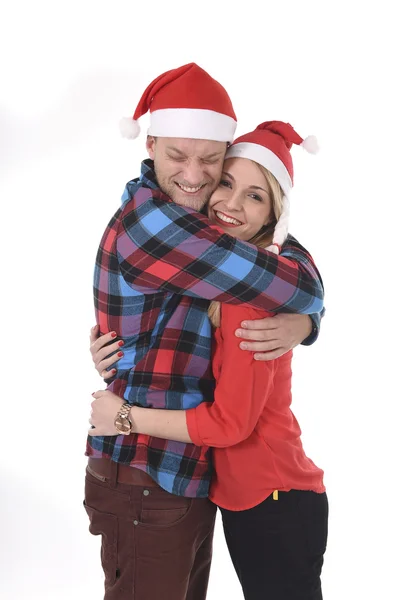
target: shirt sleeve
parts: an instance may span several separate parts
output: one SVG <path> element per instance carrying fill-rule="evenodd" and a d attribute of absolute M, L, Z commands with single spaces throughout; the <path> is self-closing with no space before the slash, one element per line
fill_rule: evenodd
<path fill-rule="evenodd" d="M 264 318 L 267 314 L 249 307 L 238 307 L 223 305 L 221 313 L 221 333 L 223 340 L 223 351 L 221 371 L 216 377 L 216 385 L 213 403 L 202 403 L 198 407 L 186 411 L 186 421 L 190 437 L 194 444 L 216 447 L 228 447 L 236 444 L 246 439 L 253 431 L 263 410 L 274 384 L 274 378 L 276 361 L 256 361 L 253 357 L 254 353 L 241 350 L 239 344 L 241 340 L 233 334 L 243 319 L 255 319 Z"/>
<path fill-rule="evenodd" d="M 267 311 L 309 314 L 320 312 L 323 306 L 323 285 L 310 255 L 300 247 L 280 256 L 229 236 L 213 226 L 205 216 L 186 207 L 178 206 L 158 191 L 140 188 L 140 202 L 136 204 L 133 197 L 124 207 L 117 238 L 117 253 L 119 265 L 123 278 L 128 285 L 143 293 L 167 292 L 235 304 L 248 304 Z M 143 202 L 143 194 L 149 197 Z"/>
<path fill-rule="evenodd" d="M 306 339 L 300 343 L 305 346 L 309 346 L 313 344 L 317 340 L 320 333 L 321 321 L 324 316 L 325 312 L 324 306 L 321 313 L 317 313 L 309 315 L 312 321 L 312 330 L 310 334 Z"/>

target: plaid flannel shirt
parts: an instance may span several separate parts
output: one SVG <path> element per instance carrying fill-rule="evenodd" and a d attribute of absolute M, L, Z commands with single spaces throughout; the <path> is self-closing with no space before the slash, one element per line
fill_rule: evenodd
<path fill-rule="evenodd" d="M 124 356 L 117 364 L 117 374 L 107 381 L 109 389 L 130 403 L 150 408 L 175 409 L 189 409 L 204 401 L 212 401 L 214 385 L 211 370 L 211 327 L 207 312 L 210 299 L 233 304 L 248 304 L 267 311 L 312 314 L 320 313 L 323 308 L 323 283 L 310 255 L 293 237 L 289 236 L 279 256 L 228 236 L 210 223 L 206 216 L 172 202 L 157 186 L 152 161 L 143 161 L 140 179 L 129 181 L 122 197 L 122 205 L 112 218 L 103 235 L 97 255 L 94 278 L 94 294 L 96 317 L 102 334 L 114 330 L 124 342 Z M 86 456 L 108 457 L 115 461 L 142 469 L 170 493 L 192 497 L 207 497 L 211 475 L 211 457 L 209 448 L 137 434 L 126 436 L 88 436 Z"/>

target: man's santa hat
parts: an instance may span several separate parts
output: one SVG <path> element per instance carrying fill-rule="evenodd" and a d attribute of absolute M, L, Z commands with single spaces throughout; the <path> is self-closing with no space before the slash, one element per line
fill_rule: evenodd
<path fill-rule="evenodd" d="M 283 211 L 275 227 L 272 244 L 266 249 L 279 253 L 288 233 L 289 217 L 289 199 L 291 190 L 293 186 L 293 164 L 290 151 L 293 144 L 300 146 L 310 153 L 314 154 L 318 153 L 318 142 L 314 136 L 310 136 L 305 139 L 301 138 L 289 123 L 278 121 L 271 121 L 260 124 L 255 130 L 236 139 L 228 149 L 226 155 L 226 159 L 236 157 L 249 159 L 261 165 L 273 174 L 279 183 L 283 191 Z"/>
<path fill-rule="evenodd" d="M 148 86 L 139 102 L 132 118 L 122 119 L 120 127 L 123 136 L 132 139 L 136 138 L 141 131 L 137 120 L 150 110 L 150 125 L 147 134 L 152 136 L 202 139 L 225 142 L 231 142 L 234 137 L 237 121 L 231 101 L 226 91 L 221 84 L 214 79 L 204 70 L 194 63 L 190 63 L 162 74 L 158 77 Z"/>

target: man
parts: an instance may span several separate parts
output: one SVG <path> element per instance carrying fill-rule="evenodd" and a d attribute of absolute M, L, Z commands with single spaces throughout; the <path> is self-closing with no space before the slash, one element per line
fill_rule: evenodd
<path fill-rule="evenodd" d="M 109 379 L 109 389 L 131 404 L 168 409 L 186 409 L 212 399 L 213 382 L 210 370 L 211 329 L 207 313 L 209 299 L 232 303 L 246 303 L 274 312 L 319 313 L 322 309 L 323 287 L 309 254 L 297 243 L 282 249 L 281 258 L 229 237 L 210 225 L 205 216 L 199 214 L 219 182 L 227 144 L 232 141 L 236 126 L 234 110 L 225 89 L 195 64 L 189 64 L 161 75 L 148 86 L 129 125 L 132 138 L 138 134 L 137 119 L 150 109 L 151 123 L 146 145 L 151 160 L 143 162 L 140 178 L 127 183 L 122 206 L 114 215 L 104 233 L 97 256 L 94 289 L 97 322 L 102 334 L 114 331 L 123 343 L 123 358 L 118 362 L 116 374 Z M 89 457 L 86 479 L 85 506 L 90 518 L 90 532 L 102 535 L 102 562 L 105 575 L 105 600 L 164 600 L 203 600 L 206 594 L 211 558 L 215 508 L 207 499 L 211 470 L 210 449 L 138 435 L 129 435 L 127 413 L 121 410 L 114 421 L 120 436 L 89 436 L 86 453 Z M 314 318 L 316 336 L 319 317 Z M 265 319 L 264 331 L 272 320 Z M 271 347 L 266 345 L 256 349 L 267 350 Z"/>

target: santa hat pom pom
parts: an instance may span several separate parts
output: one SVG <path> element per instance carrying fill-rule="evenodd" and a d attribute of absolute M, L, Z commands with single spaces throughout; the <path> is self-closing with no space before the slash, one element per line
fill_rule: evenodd
<path fill-rule="evenodd" d="M 319 146 L 317 138 L 314 136 L 307 136 L 309 137 L 305 138 L 301 144 L 301 147 L 305 149 L 308 152 L 312 154 L 317 154 L 319 151 Z"/>
<path fill-rule="evenodd" d="M 129 139 L 133 139 L 137 138 L 140 132 L 140 127 L 138 121 L 134 120 L 131 118 L 125 118 L 127 117 L 121 119 L 119 126 L 122 137 Z"/>
<path fill-rule="evenodd" d="M 274 243 L 272 244 L 266 248 L 269 251 L 278 255 L 279 254 L 281 249 L 279 245 Z"/>

